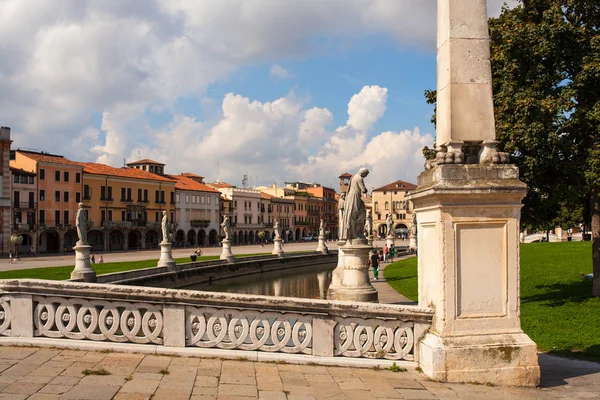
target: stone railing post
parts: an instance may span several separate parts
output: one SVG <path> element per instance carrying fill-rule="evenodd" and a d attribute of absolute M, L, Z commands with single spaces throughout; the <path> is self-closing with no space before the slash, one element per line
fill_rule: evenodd
<path fill-rule="evenodd" d="M 185 317 L 185 306 L 181 305 L 165 305 L 163 309 L 164 326 L 163 331 L 163 342 L 165 347 L 185 347 L 185 326 L 186 322 Z"/>
<path fill-rule="evenodd" d="M 33 337 L 34 326 L 33 321 L 33 300 L 31 295 L 12 294 L 10 299 L 11 319 L 11 337 Z"/>
<path fill-rule="evenodd" d="M 336 324 L 334 320 L 324 317 L 315 316 L 313 319 L 312 328 L 313 340 L 312 344 L 313 356 L 328 357 L 334 357 L 334 328 Z"/>

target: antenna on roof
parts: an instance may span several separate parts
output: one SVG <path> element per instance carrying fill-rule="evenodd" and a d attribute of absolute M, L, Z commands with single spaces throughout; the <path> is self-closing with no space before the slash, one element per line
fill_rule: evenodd
<path fill-rule="evenodd" d="M 126 167 L 126 158 L 124 158 L 123 168 L 124 167 Z"/>
<path fill-rule="evenodd" d="M 138 160 L 141 160 L 140 152 L 138 149 Z"/>
<path fill-rule="evenodd" d="M 216 167 L 217 183 L 219 180 L 219 159 L 217 156 L 216 163 Z"/>

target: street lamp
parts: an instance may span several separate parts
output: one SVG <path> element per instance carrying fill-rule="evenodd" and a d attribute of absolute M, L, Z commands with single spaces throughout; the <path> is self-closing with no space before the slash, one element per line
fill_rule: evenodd
<path fill-rule="evenodd" d="M 23 236 L 17 233 L 16 233 L 12 235 L 10 239 L 13 244 L 15 244 L 15 259 L 19 260 L 18 259 L 18 247 L 23 241 Z"/>

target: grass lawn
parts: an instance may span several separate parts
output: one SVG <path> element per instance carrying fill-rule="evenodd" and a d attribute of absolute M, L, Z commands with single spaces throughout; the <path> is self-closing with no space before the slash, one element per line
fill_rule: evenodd
<path fill-rule="evenodd" d="M 537 343 L 540 351 L 566 356 L 600 361 L 600 298 L 591 297 L 592 281 L 588 279 L 581 279 L 579 273 L 592 273 L 591 242 L 566 242 L 564 243 L 534 243 L 521 245 L 521 321 L 523 330 Z M 386 268 L 384 274 L 391 286 L 407 297 L 416 301 L 418 297 L 417 272 L 417 261 L 415 257 L 392 264 Z"/>
<path fill-rule="evenodd" d="M 74 264 L 69 266 L 64 266 L 41 268 L 5 271 L 0 272 L 0 279 L 23 279 L 27 278 L 32 279 L 59 280 L 63 280 L 70 279 L 70 275 L 73 270 Z M 147 268 L 156 267 L 158 259 L 148 260 L 124 262 L 118 262 L 99 264 L 94 264 L 93 267 L 98 275 L 129 270 L 133 270 Z M 202 256 L 197 258 L 197 261 L 206 261 L 219 259 L 218 255 L 212 256 Z M 256 254 L 249 254 L 237 255 L 236 258 L 250 257 L 271 254 L 269 253 L 258 253 Z M 183 258 L 175 258 L 176 264 L 191 262 L 188 256 Z"/>

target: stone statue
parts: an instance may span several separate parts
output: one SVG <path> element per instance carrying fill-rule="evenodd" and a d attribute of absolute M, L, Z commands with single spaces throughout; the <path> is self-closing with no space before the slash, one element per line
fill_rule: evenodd
<path fill-rule="evenodd" d="M 343 221 L 344 210 L 344 206 L 346 195 L 346 193 L 341 193 L 339 198 L 338 205 L 338 212 L 339 216 L 338 221 L 338 239 L 342 240 L 343 232 L 345 232 Z"/>
<path fill-rule="evenodd" d="M 364 228 L 366 217 L 366 209 L 362 196 L 368 192 L 365 186 L 363 178 L 367 176 L 370 172 L 365 168 L 361 168 L 350 180 L 347 191 L 346 198 L 344 202 L 344 207 L 342 239 L 349 240 L 351 245 L 353 239 L 365 239 L 364 234 Z"/>
<path fill-rule="evenodd" d="M 320 219 L 319 237 L 325 237 L 325 228 L 323 219 Z"/>
<path fill-rule="evenodd" d="M 224 216 L 224 220 L 223 221 L 220 225 L 222 229 L 225 238 L 223 239 L 229 241 L 232 233 L 231 230 L 231 226 L 229 216 Z"/>
<path fill-rule="evenodd" d="M 417 237 L 417 226 L 416 213 L 413 213 L 412 226 L 411 224 L 410 231 L 410 235 L 413 236 Z"/>
<path fill-rule="evenodd" d="M 88 244 L 87 235 L 87 213 L 84 209 L 84 204 L 79 202 L 78 208 L 79 206 L 76 216 L 76 226 L 77 232 L 79 239 L 78 244 L 82 244 L 86 245 Z"/>
<path fill-rule="evenodd" d="M 169 227 L 168 222 L 167 211 L 163 211 L 163 215 L 161 224 L 162 230 L 163 242 L 165 242 L 165 243 L 169 241 Z"/>
<path fill-rule="evenodd" d="M 275 235 L 275 239 L 281 239 L 281 234 L 279 228 L 279 224 L 277 218 L 276 220 L 275 218 L 273 227 Z"/>
<path fill-rule="evenodd" d="M 394 222 L 392 217 L 392 213 L 390 212 L 387 217 L 386 221 L 387 229 L 387 235 L 391 237 L 392 237 L 394 233 L 394 226 L 393 228 Z"/>
<path fill-rule="evenodd" d="M 372 217 L 371 210 L 367 210 L 366 213 L 366 218 L 364 231 L 365 233 L 365 235 L 368 239 L 372 234 Z"/>

